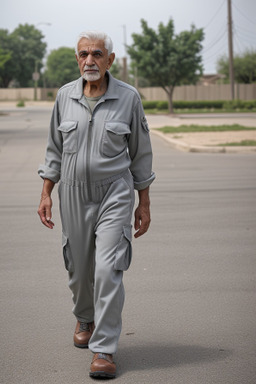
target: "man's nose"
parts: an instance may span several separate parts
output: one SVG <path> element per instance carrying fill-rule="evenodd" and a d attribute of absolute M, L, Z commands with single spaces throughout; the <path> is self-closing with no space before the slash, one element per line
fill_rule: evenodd
<path fill-rule="evenodd" d="M 94 60 L 93 55 L 89 54 L 88 55 L 86 59 L 86 65 L 91 66 L 94 64 Z"/>

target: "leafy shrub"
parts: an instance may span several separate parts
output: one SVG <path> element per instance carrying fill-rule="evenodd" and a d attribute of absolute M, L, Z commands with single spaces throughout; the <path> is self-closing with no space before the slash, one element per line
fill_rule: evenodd
<path fill-rule="evenodd" d="M 156 105 L 156 108 L 159 110 L 163 110 L 168 109 L 168 102 L 166 101 L 158 101 Z"/>
<path fill-rule="evenodd" d="M 47 92 L 47 99 L 49 100 L 53 100 L 54 96 L 54 95 L 52 91 L 48 91 L 50 92 Z"/>
<path fill-rule="evenodd" d="M 174 108 L 179 109 L 213 109 L 211 108 L 218 109 L 222 109 L 224 101 L 219 100 L 217 101 L 175 101 L 173 102 Z"/>
<path fill-rule="evenodd" d="M 25 107 L 25 101 L 21 99 L 21 101 L 20 99 L 16 105 L 18 107 Z"/>
<path fill-rule="evenodd" d="M 247 101 L 239 100 L 230 101 L 218 100 L 210 101 L 212 100 L 200 101 L 184 101 L 173 101 L 173 105 L 174 109 L 199 109 L 197 110 L 204 109 L 218 109 L 235 110 L 239 109 L 244 110 L 251 110 L 256 109 L 256 100 L 251 100 Z M 150 109 L 164 110 L 168 109 L 168 101 L 149 101 L 143 100 L 142 102 L 145 110 Z"/>
<path fill-rule="evenodd" d="M 144 110 L 145 109 L 153 109 L 157 108 L 157 105 L 158 101 L 149 101 L 143 100 L 142 102 Z"/>
<path fill-rule="evenodd" d="M 251 110 L 255 108 L 256 108 L 256 100 L 245 101 L 239 100 L 234 100 L 232 101 L 226 101 L 224 104 L 223 108 L 227 110 L 233 110 L 242 109 Z"/>

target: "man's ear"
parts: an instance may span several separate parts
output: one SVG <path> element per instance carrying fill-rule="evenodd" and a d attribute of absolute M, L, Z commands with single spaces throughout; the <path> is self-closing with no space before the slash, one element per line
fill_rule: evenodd
<path fill-rule="evenodd" d="M 115 57 L 115 53 L 111 53 L 108 57 L 108 62 L 107 69 L 109 70 L 111 67 L 114 61 Z"/>
<path fill-rule="evenodd" d="M 75 54 L 76 60 L 78 64 L 78 56 Z"/>

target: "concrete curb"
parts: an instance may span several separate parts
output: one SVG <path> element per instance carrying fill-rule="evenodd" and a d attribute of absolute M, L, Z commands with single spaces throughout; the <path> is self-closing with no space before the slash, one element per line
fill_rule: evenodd
<path fill-rule="evenodd" d="M 161 132 L 156 129 L 151 129 L 150 132 L 157 135 L 169 143 L 173 147 L 180 150 L 188 152 L 207 153 L 256 153 L 256 146 L 236 146 L 201 146 L 190 145 L 185 142 L 178 140 L 173 139 L 169 137 L 165 134 Z"/>

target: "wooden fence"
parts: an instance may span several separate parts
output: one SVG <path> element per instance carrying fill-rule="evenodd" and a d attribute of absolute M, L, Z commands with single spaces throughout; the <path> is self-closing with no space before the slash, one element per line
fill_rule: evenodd
<path fill-rule="evenodd" d="M 182 100 L 186 101 L 201 100 L 231 100 L 230 85 L 226 84 L 221 84 L 219 85 L 197 85 L 179 86 L 174 89 L 174 93 L 173 100 Z M 0 88 L 0 101 L 34 100 L 34 88 Z M 235 98 L 243 100 L 252 100 L 256 99 L 256 84 L 235 84 Z M 148 88 L 139 88 L 139 92 L 145 100 L 153 101 L 156 100 L 163 101 L 167 100 L 167 96 L 165 92 L 162 88 L 154 87 Z M 54 100 L 58 89 L 54 88 L 37 88 L 37 100 Z"/>
<path fill-rule="evenodd" d="M 193 101 L 198 100 L 231 100 L 230 84 L 221 84 L 219 85 L 195 85 L 181 86 L 175 87 L 173 96 L 173 100 Z M 235 84 L 235 98 L 243 100 L 252 100 L 256 99 L 256 84 Z M 152 101 L 157 100 L 168 100 L 166 92 L 162 88 L 154 87 L 150 87 L 148 88 L 140 88 L 139 91 L 142 97 L 146 100 Z"/>

